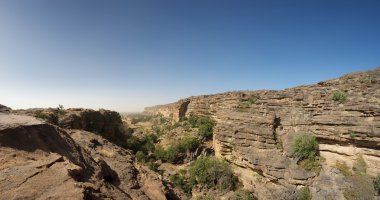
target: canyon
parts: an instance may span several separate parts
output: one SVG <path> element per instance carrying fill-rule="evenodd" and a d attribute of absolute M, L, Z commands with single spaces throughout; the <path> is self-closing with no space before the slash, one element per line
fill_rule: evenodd
<path fill-rule="evenodd" d="M 309 188 L 312 199 L 347 199 L 347 190 L 351 184 L 337 163 L 342 163 L 351 171 L 359 160 L 365 162 L 367 176 L 372 179 L 380 174 L 380 67 L 370 71 L 351 73 L 341 77 L 311 85 L 300 86 L 282 90 L 237 91 L 218 94 L 189 97 L 170 104 L 154 106 L 145 108 L 145 115 L 158 116 L 175 127 L 170 130 L 174 135 L 157 134 L 161 145 L 166 146 L 164 140 L 182 138 L 185 131 L 187 135 L 196 134 L 191 130 L 187 132 L 178 124 L 187 120 L 193 116 L 206 117 L 212 120 L 214 124 L 211 138 L 193 152 L 189 152 L 181 165 L 166 163 L 155 161 L 165 171 L 161 174 L 137 161 L 135 154 L 125 143 L 134 134 L 127 129 L 131 124 L 126 125 L 122 115 L 114 111 L 71 108 L 67 109 L 61 108 L 16 110 L 0 105 L 0 199 L 169 199 L 196 199 L 194 195 L 187 196 L 173 187 L 166 173 L 188 166 L 201 155 L 212 154 L 219 159 L 227 161 L 243 188 L 251 192 L 255 199 L 299 199 L 297 192 L 302 188 Z M 306 169 L 300 165 L 300 160 L 294 157 L 292 147 L 295 138 L 305 133 L 313 135 L 318 142 L 317 170 Z M 140 125 L 153 133 L 154 125 Z M 216 198 L 225 199 L 232 199 L 224 193 Z M 375 191 L 371 197 L 379 199 Z"/>

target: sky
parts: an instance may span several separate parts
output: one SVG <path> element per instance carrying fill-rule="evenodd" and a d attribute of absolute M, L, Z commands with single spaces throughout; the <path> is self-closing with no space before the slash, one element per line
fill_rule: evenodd
<path fill-rule="evenodd" d="M 365 71 L 380 66 L 380 0 L 194 0 L 159 0 L 111 0 L 0 0 L 0 104 L 6 105 L 14 109 L 37 107 L 57 107 L 60 103 L 65 107 L 103 108 L 125 112 L 142 111 L 144 107 L 172 102 L 190 96 L 240 90 L 283 89 L 300 85 L 317 83 L 322 80 L 335 78 L 354 71 Z"/>

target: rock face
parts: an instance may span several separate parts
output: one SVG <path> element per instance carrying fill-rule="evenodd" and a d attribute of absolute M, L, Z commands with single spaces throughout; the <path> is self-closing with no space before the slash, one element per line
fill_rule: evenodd
<path fill-rule="evenodd" d="M 97 133 L 106 138 L 117 143 L 119 143 L 126 140 L 126 135 L 123 133 L 121 116 L 117 112 L 101 109 L 99 111 L 95 111 L 90 109 L 67 109 L 59 117 L 58 123 L 60 127 L 72 129 L 79 129 Z"/>
<path fill-rule="evenodd" d="M 134 166 L 133 157 L 130 152 L 111 143 L 99 136 L 89 132 L 78 130 L 67 131 L 44 121 L 30 116 L 5 113 L 0 113 L 0 184 L 1 192 L 0 199 L 124 199 L 156 199 L 146 194 L 141 188 L 145 185 L 139 183 L 139 173 Z M 156 185 L 162 183 L 156 181 Z M 154 194 L 160 194 L 159 190 Z"/>
<path fill-rule="evenodd" d="M 35 109 L 19 110 L 12 111 L 17 114 L 33 116 L 44 120 L 49 123 L 54 124 L 66 129 L 78 129 L 96 133 L 118 144 L 122 144 L 122 142 L 126 140 L 126 136 L 123 131 L 123 123 L 120 114 L 114 111 L 112 111 L 101 109 L 97 111 L 91 109 L 73 108 L 61 110 L 54 108 L 33 108 Z"/>
<path fill-rule="evenodd" d="M 290 199 L 298 185 L 310 185 L 313 196 L 317 199 L 331 198 L 336 199 L 343 199 L 342 188 L 336 187 L 338 180 L 326 174 L 334 172 L 336 161 L 344 161 L 351 168 L 357 156 L 362 155 L 368 166 L 368 174 L 374 176 L 380 173 L 380 67 L 371 71 L 349 74 L 337 79 L 320 82 L 314 85 L 303 86 L 277 91 L 270 90 L 235 92 L 212 95 L 192 97 L 171 104 L 152 107 L 146 109 L 147 112 L 154 114 L 162 113 L 166 116 L 174 116 L 175 121 L 184 116 L 197 115 L 209 116 L 217 122 L 214 128 L 214 148 L 217 156 L 223 157 L 236 165 L 236 172 L 242 174 L 243 183 L 246 187 L 254 190 L 259 199 Z M 319 175 L 300 168 L 292 157 L 290 148 L 292 139 L 295 135 L 303 132 L 312 133 L 316 136 L 319 143 L 320 154 L 324 159 L 322 170 Z M 348 98 L 344 101 L 333 101 L 333 94 L 342 91 Z"/>
<path fill-rule="evenodd" d="M 178 100 L 180 101 L 174 103 L 163 105 L 154 106 L 145 108 L 145 112 L 149 113 L 158 114 L 160 113 L 161 114 L 165 117 L 173 119 L 174 121 L 178 121 L 186 116 L 188 106 L 190 102 L 190 99 L 185 99 L 181 100 Z"/>

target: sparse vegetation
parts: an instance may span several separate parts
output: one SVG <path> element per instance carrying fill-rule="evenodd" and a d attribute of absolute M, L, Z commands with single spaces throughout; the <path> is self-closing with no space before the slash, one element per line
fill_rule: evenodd
<path fill-rule="evenodd" d="M 186 179 L 185 174 L 186 172 L 181 173 L 183 174 L 178 174 L 172 175 L 171 174 L 170 179 L 174 186 L 183 190 L 185 193 L 190 194 L 195 184 L 196 184 L 194 179 Z"/>
<path fill-rule="evenodd" d="M 375 76 L 372 74 L 368 74 L 364 80 L 364 84 L 365 83 L 369 85 L 377 83 Z"/>
<path fill-rule="evenodd" d="M 349 129 L 348 133 L 351 139 L 354 140 L 355 140 L 356 136 L 356 133 L 354 131 L 350 130 Z"/>
<path fill-rule="evenodd" d="M 292 144 L 292 149 L 294 157 L 295 157 L 299 160 L 299 164 L 306 170 L 319 171 L 320 167 L 320 165 L 317 159 L 318 147 L 318 143 L 315 137 L 316 136 L 314 136 L 310 134 L 304 133 L 295 137 Z"/>
<path fill-rule="evenodd" d="M 350 176 L 352 174 L 349 167 L 347 165 L 344 161 L 338 161 L 337 159 L 336 164 L 336 168 L 345 176 Z"/>
<path fill-rule="evenodd" d="M 343 193 L 345 198 L 348 200 L 356 200 L 360 199 L 367 200 L 371 200 L 375 194 L 375 192 L 373 182 L 371 178 L 367 175 L 366 174 L 362 175 L 358 174 L 354 174 L 354 175 L 349 177 L 348 179 L 349 185 L 345 189 Z"/>
<path fill-rule="evenodd" d="M 132 124 L 136 124 L 140 122 L 145 122 L 149 121 L 154 117 L 151 115 L 139 113 L 135 113 L 137 114 L 129 114 L 128 117 L 130 117 L 131 121 Z"/>
<path fill-rule="evenodd" d="M 344 196 L 347 200 L 366 199 L 372 199 L 375 194 L 376 183 L 374 186 L 373 180 L 366 173 L 367 169 L 367 165 L 365 162 L 364 158 L 360 155 L 358 155 L 356 160 L 354 164 L 352 169 L 354 173 L 354 174 L 348 177 L 347 178 L 348 185 L 345 189 L 344 192 Z"/>
<path fill-rule="evenodd" d="M 299 192 L 299 199 L 302 200 L 310 200 L 312 199 L 312 195 L 309 187 L 307 186 L 302 188 L 301 188 Z"/>
<path fill-rule="evenodd" d="M 157 145 L 155 148 L 154 154 L 156 159 L 165 160 L 166 160 L 166 153 L 165 149 L 161 146 Z"/>
<path fill-rule="evenodd" d="M 248 101 L 251 105 L 256 103 L 257 101 L 258 99 L 259 101 L 259 97 L 257 96 L 253 96 L 255 95 L 251 96 L 248 100 Z"/>
<path fill-rule="evenodd" d="M 302 168 L 306 170 L 311 171 L 318 173 L 319 173 L 319 172 L 321 168 L 321 166 L 319 160 L 316 159 L 316 157 L 310 157 L 306 159 L 300 161 L 299 164 Z"/>
<path fill-rule="evenodd" d="M 259 97 L 254 95 L 252 96 L 247 99 L 242 100 L 239 104 L 239 106 L 237 110 L 237 111 L 242 112 L 247 112 L 250 107 L 257 102 L 258 99 L 259 101 Z"/>
<path fill-rule="evenodd" d="M 374 182 L 374 186 L 377 193 L 380 194 L 380 174 L 378 174 L 375 179 Z"/>
<path fill-rule="evenodd" d="M 235 191 L 233 196 L 231 200 L 254 200 L 253 194 L 248 190 L 244 189 L 240 189 L 236 191 Z"/>
<path fill-rule="evenodd" d="M 47 114 L 40 110 L 38 112 L 37 110 L 34 114 L 35 117 L 43 119 L 47 119 L 48 118 Z"/>
<path fill-rule="evenodd" d="M 153 134 L 149 134 L 145 136 L 141 138 L 140 138 L 136 136 L 131 136 L 127 141 L 124 147 L 132 150 L 135 152 L 135 156 L 136 160 L 142 163 L 147 165 L 151 170 L 157 171 L 158 166 L 155 162 L 155 161 L 150 154 L 157 151 L 155 149 L 155 145 L 158 141 L 158 139 L 157 135 Z"/>
<path fill-rule="evenodd" d="M 356 160 L 352 168 L 352 170 L 353 170 L 355 174 L 362 175 L 366 174 L 367 170 L 367 165 L 363 157 L 361 156 L 363 155 L 358 155 Z"/>
<path fill-rule="evenodd" d="M 141 151 L 137 151 L 135 155 L 136 156 L 136 160 L 140 162 L 145 162 L 145 154 Z"/>
<path fill-rule="evenodd" d="M 188 151 L 193 151 L 198 147 L 200 143 L 198 139 L 194 137 L 187 137 L 178 141 L 172 142 L 166 150 L 165 153 L 165 160 L 172 163 L 175 163 L 181 154 L 185 153 Z"/>
<path fill-rule="evenodd" d="M 57 108 L 59 116 L 60 115 L 64 115 L 66 112 L 64 106 L 60 104 Z"/>
<path fill-rule="evenodd" d="M 236 187 L 237 183 L 237 177 L 235 177 L 230 167 L 227 162 L 214 157 L 205 157 L 201 156 L 190 166 L 189 172 L 191 177 L 193 177 L 196 181 L 198 183 L 209 188 L 216 188 L 220 190 L 232 190 Z"/>
<path fill-rule="evenodd" d="M 195 199 L 198 200 L 213 200 L 215 199 L 209 196 L 199 196 Z"/>
<path fill-rule="evenodd" d="M 345 92 L 340 91 L 336 91 L 333 93 L 332 100 L 340 103 L 345 103 L 347 100 L 347 96 Z"/>
<path fill-rule="evenodd" d="M 149 152 L 153 152 L 155 147 L 155 143 L 159 142 L 158 141 L 158 136 L 154 134 L 149 134 L 145 136 L 141 138 L 140 138 L 136 136 L 132 136 L 129 138 L 127 140 L 125 147 L 134 151 L 134 152 L 141 151 L 145 154 L 148 154 Z"/>
<path fill-rule="evenodd" d="M 157 172 L 161 172 L 158 170 L 159 165 L 156 163 L 154 159 L 150 159 L 147 163 L 145 163 L 149 168 L 150 169 Z"/>

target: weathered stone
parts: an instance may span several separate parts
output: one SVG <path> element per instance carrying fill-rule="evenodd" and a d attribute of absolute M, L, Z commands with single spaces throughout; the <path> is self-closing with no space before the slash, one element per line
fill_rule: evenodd
<path fill-rule="evenodd" d="M 185 116 L 196 115 L 208 116 L 215 120 L 216 124 L 214 128 L 214 147 L 216 156 L 220 156 L 241 167 L 248 168 L 262 172 L 263 176 L 274 182 L 275 191 L 267 191 L 273 195 L 269 197 L 265 192 L 259 191 L 265 189 L 254 189 L 258 195 L 259 199 L 282 199 L 275 198 L 277 191 L 289 190 L 289 185 L 310 185 L 313 193 L 317 191 L 314 187 L 317 183 L 308 181 L 316 175 L 307 172 L 297 165 L 292 157 L 291 145 L 294 135 L 300 133 L 310 133 L 315 135 L 321 146 L 320 153 L 326 160 L 323 164 L 325 170 L 331 170 L 335 164 L 336 157 L 347 161 L 351 166 L 354 159 L 358 154 L 362 154 L 368 165 L 368 173 L 372 176 L 379 174 L 380 135 L 380 67 L 367 72 L 352 73 L 336 79 L 321 82 L 315 85 L 301 86 L 278 91 L 270 90 L 231 92 L 219 94 L 190 97 L 175 103 L 147 108 L 146 111 L 153 114 L 164 113 L 168 116 L 180 113 L 178 109 L 184 101 L 188 102 Z M 334 91 L 342 91 L 346 93 L 347 99 L 344 103 L 335 102 L 332 98 Z M 334 145 L 344 148 L 341 150 L 333 150 Z M 334 195 L 342 198 L 342 190 L 336 190 L 341 193 Z M 345 149 L 349 146 L 354 146 L 354 151 Z M 317 193 L 326 197 L 328 193 Z M 371 76 L 371 82 L 366 80 Z M 331 183 L 337 179 L 331 179 Z"/>
<path fill-rule="evenodd" d="M 63 129 L 47 123 L 43 120 L 30 116 L 0 113 L 0 182 L 1 194 L 0 199 L 151 199 L 140 188 L 138 173 L 133 164 L 133 157 L 128 151 L 121 148 L 92 133 L 78 130 L 71 133 L 75 140 Z"/>

